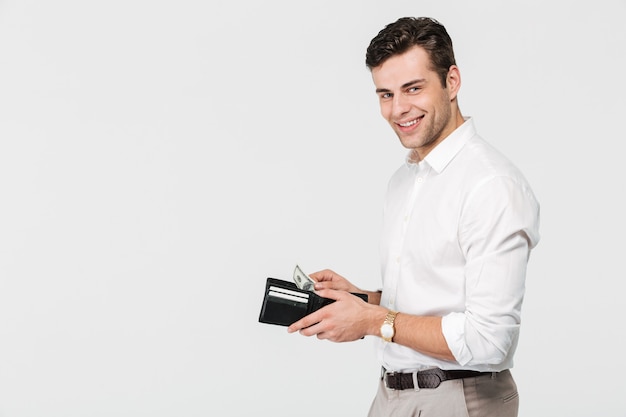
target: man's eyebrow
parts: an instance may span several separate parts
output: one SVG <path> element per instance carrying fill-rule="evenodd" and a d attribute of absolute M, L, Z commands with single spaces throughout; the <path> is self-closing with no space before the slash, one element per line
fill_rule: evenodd
<path fill-rule="evenodd" d="M 424 83 L 426 79 L 417 79 L 404 83 L 401 87 L 401 89 L 405 89 L 412 86 L 417 84 Z M 375 93 L 386 93 L 391 92 L 391 90 L 384 88 L 377 88 Z"/>
<path fill-rule="evenodd" d="M 403 84 L 402 87 L 403 89 L 407 88 L 416 84 L 419 84 L 425 82 L 425 79 L 416 79 Z"/>

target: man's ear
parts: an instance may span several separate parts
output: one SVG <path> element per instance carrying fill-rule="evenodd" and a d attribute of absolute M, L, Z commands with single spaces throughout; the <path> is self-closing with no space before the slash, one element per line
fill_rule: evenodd
<path fill-rule="evenodd" d="M 461 77 L 459 69 L 456 65 L 452 65 L 449 70 L 447 75 L 446 82 L 447 87 L 450 100 L 454 100 L 457 95 L 461 85 Z"/>

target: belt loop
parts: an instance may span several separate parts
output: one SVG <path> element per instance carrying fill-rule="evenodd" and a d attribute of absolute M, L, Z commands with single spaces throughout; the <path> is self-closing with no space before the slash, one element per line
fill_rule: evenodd
<path fill-rule="evenodd" d="M 497 372 L 492 372 L 491 375 L 491 379 L 493 379 L 491 380 L 496 379 L 497 375 Z"/>
<path fill-rule="evenodd" d="M 417 376 L 418 372 L 416 371 L 414 372 L 412 372 L 413 386 L 415 391 L 419 391 L 420 389 Z"/>

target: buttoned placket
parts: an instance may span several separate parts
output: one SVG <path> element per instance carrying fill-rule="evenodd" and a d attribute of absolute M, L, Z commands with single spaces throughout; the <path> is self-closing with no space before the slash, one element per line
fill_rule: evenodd
<path fill-rule="evenodd" d="M 400 235 L 395 245 L 395 249 L 393 253 L 393 272 L 389 275 L 390 281 L 386 285 L 389 296 L 384 305 L 393 310 L 397 310 L 396 306 L 398 281 L 402 273 L 401 268 L 405 242 L 415 202 L 425 180 L 429 169 L 425 161 L 411 166 L 414 176 L 413 186 L 410 195 L 403 212 L 403 218 L 401 226 Z"/>

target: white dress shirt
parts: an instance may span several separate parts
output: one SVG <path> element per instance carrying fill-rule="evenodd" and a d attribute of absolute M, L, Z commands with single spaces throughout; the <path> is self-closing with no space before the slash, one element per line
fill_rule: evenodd
<path fill-rule="evenodd" d="M 531 250 L 539 241 L 539 205 L 526 179 L 512 163 L 477 134 L 472 119 L 468 117 L 465 122 L 418 163 L 408 159 L 390 179 L 385 203 L 381 247 L 383 287 L 381 305 L 405 314 L 441 316 L 444 337 L 457 362 L 435 359 L 404 346 L 377 340 L 378 357 L 385 368 L 395 371 L 410 371 L 433 367 L 487 371 L 498 371 L 511 368 L 518 340 L 527 264 Z"/>

